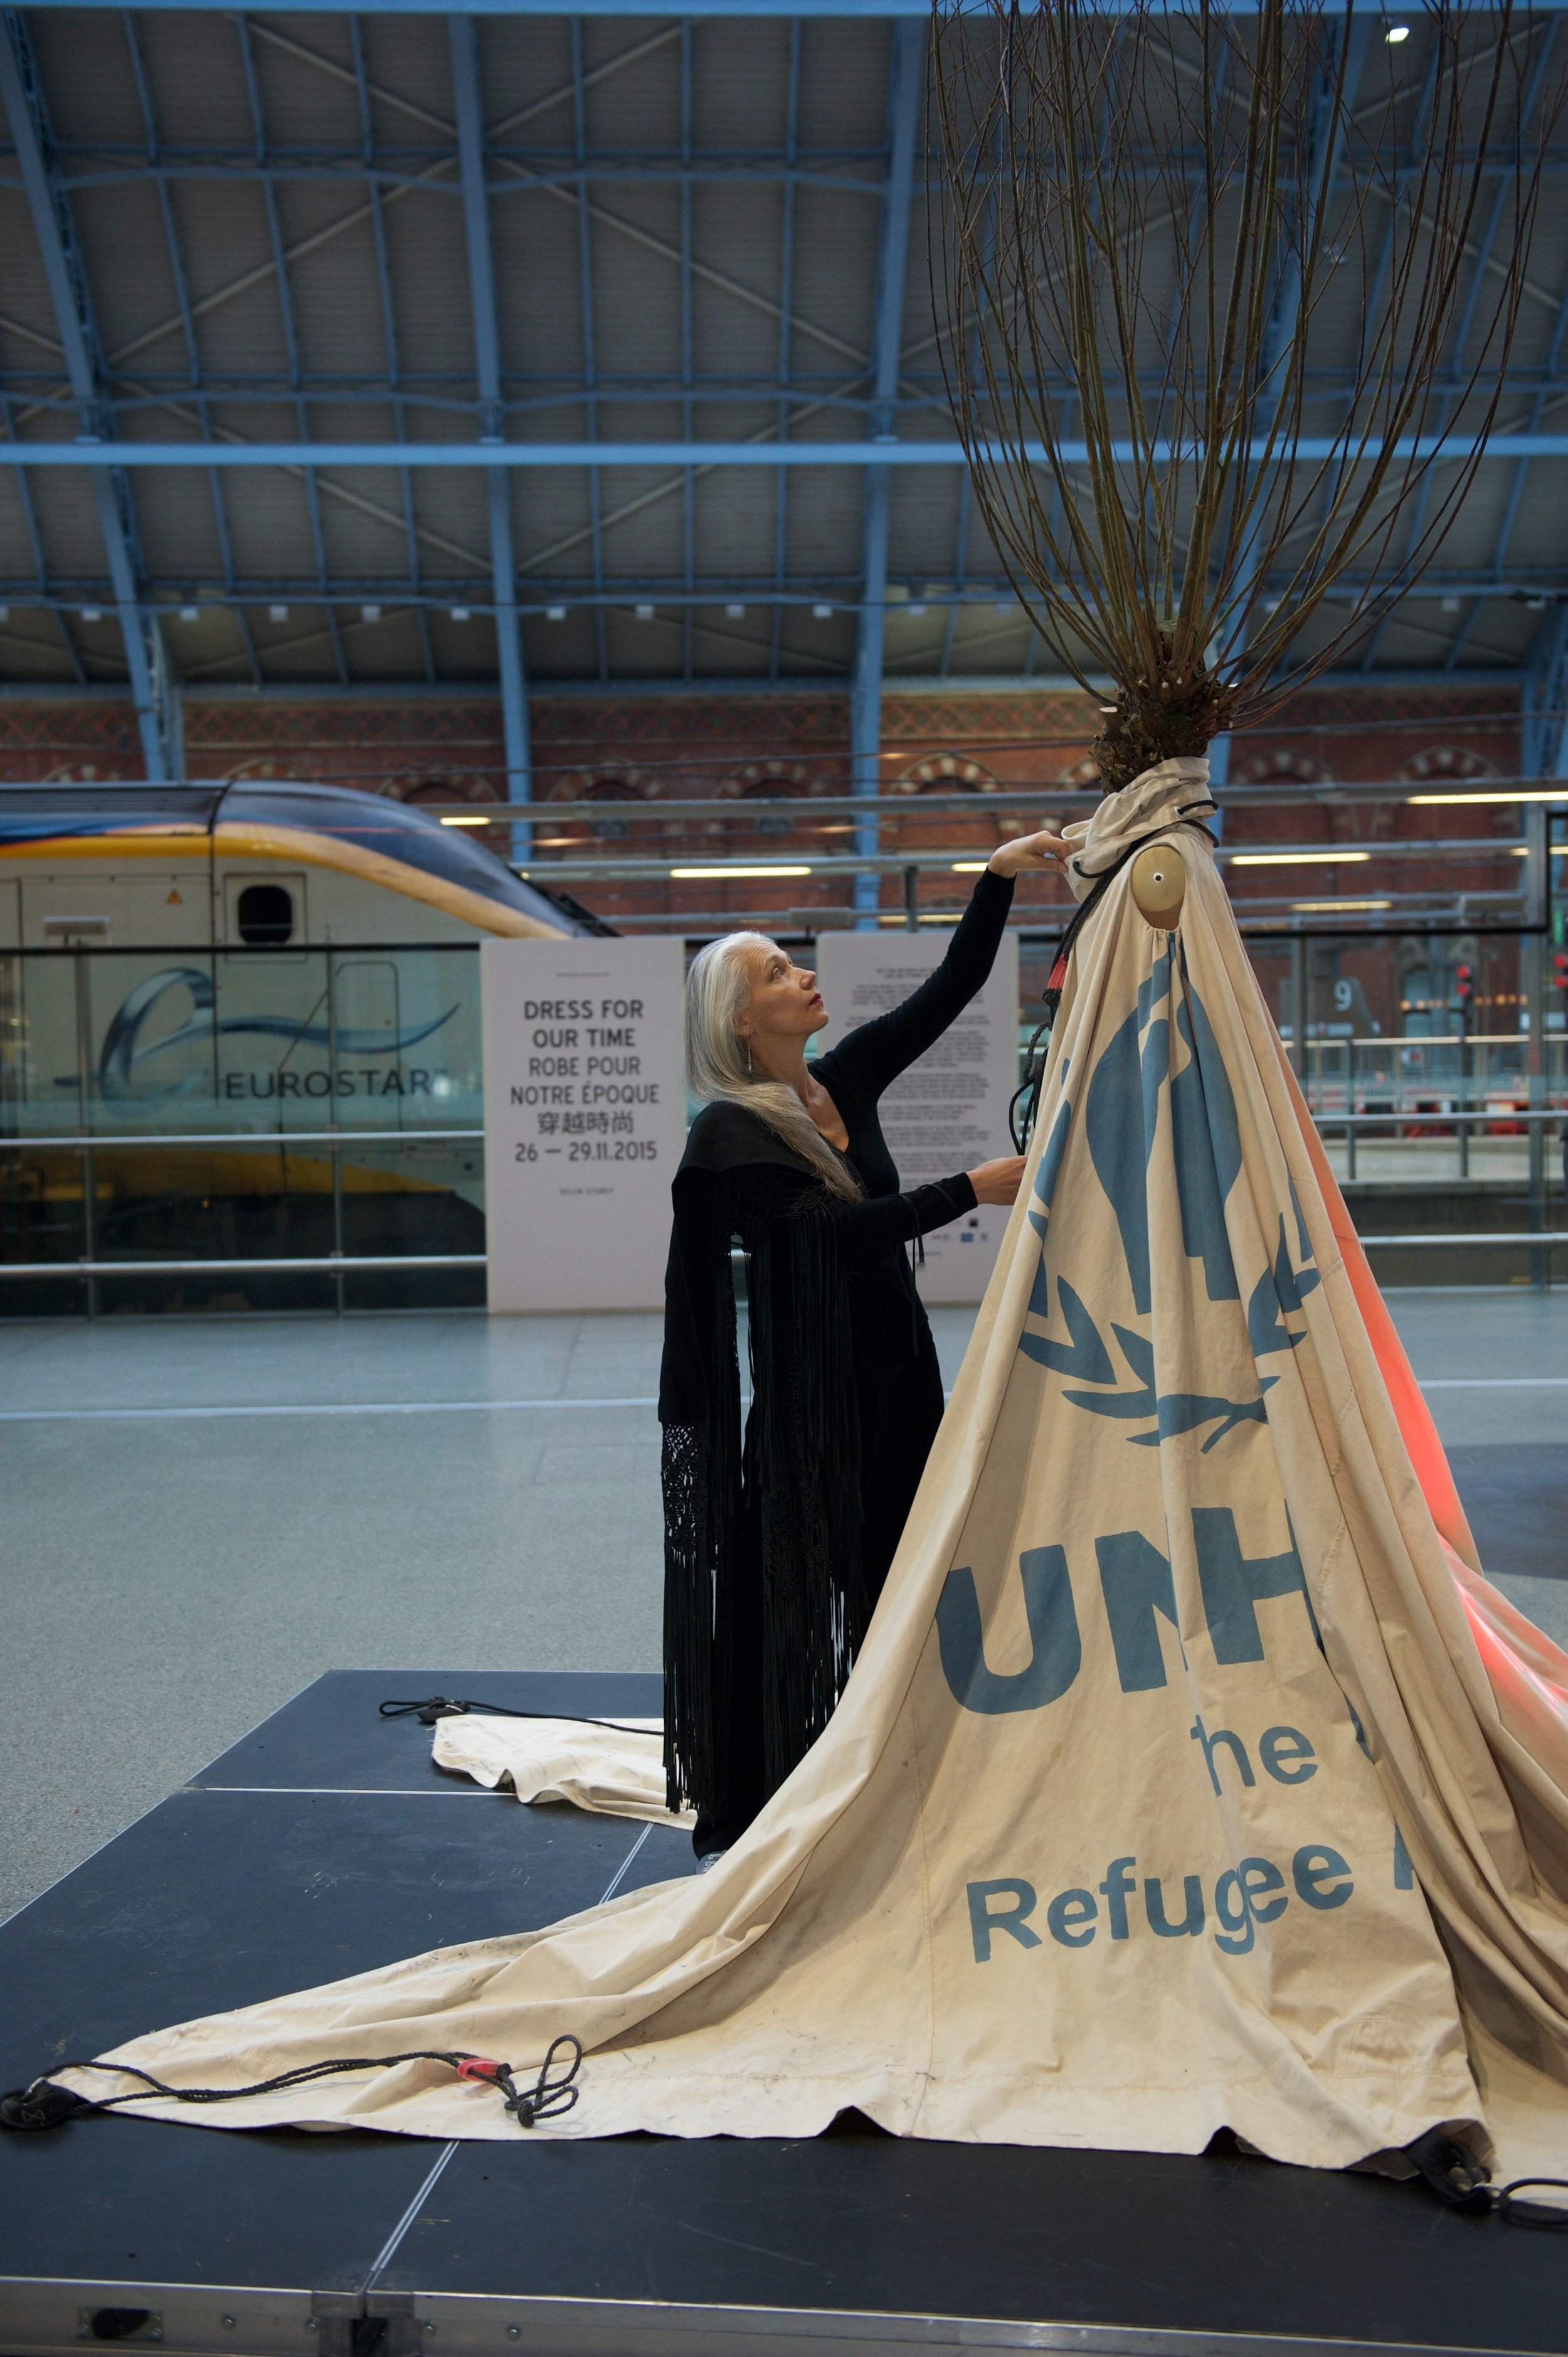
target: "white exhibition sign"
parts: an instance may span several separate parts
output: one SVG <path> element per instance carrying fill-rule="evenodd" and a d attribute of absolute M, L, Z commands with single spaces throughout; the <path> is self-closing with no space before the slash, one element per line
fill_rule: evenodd
<path fill-rule="evenodd" d="M 679 940 L 487 940 L 481 946 L 489 1307 L 492 1312 L 660 1308 L 671 1223 L 671 1182 L 682 1153 L 686 1124 L 680 1061 L 683 954 Z"/>
<path fill-rule="evenodd" d="M 1017 1082 L 1017 943 L 1011 932 L 1004 940 L 986 985 L 944 1035 L 888 1091 L 880 1103 L 884 1131 L 902 1184 L 907 1188 L 944 1178 L 1013 1151 L 1006 1115 Z M 819 1052 L 831 1049 L 860 1024 L 897 1005 L 917 989 L 945 954 L 946 940 L 931 933 L 825 933 L 817 943 L 818 978 L 832 1021 L 818 1043 Z M 925 1265 L 917 1272 L 921 1295 L 929 1303 L 976 1303 L 983 1297 L 1008 1216 L 1006 1210 L 988 1207 L 925 1237 Z"/>

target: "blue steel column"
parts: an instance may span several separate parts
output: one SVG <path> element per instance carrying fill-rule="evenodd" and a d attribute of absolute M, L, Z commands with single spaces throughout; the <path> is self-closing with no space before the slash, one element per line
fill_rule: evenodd
<path fill-rule="evenodd" d="M 25 27 L 19 16 L 7 10 L 0 36 L 0 87 L 60 336 L 72 394 L 80 409 L 82 437 L 97 441 L 113 438 L 113 424 L 87 286 L 67 200 L 49 170 L 48 125 Z M 119 469 L 93 468 L 94 489 L 147 778 L 166 781 L 179 766 L 172 754 L 168 682 L 162 643 L 139 596 L 134 522 L 128 485 Z"/>
<path fill-rule="evenodd" d="M 499 443 L 505 439 L 498 319 L 485 168 L 485 146 L 474 19 L 452 15 L 448 22 L 471 295 L 476 369 L 480 406 L 481 442 Z M 527 694 L 518 612 L 510 479 L 505 468 L 489 467 L 486 478 L 498 653 L 509 803 L 532 800 Z M 515 820 L 510 833 L 513 862 L 526 865 L 532 855 L 532 827 Z"/>
<path fill-rule="evenodd" d="M 921 117 L 926 30 L 923 20 L 898 17 L 892 26 L 888 105 L 888 168 L 884 185 L 872 366 L 871 439 L 879 443 L 894 440 L 909 222 L 913 197 L 917 138 Z M 864 503 L 861 612 L 850 709 L 852 793 L 875 799 L 878 791 L 883 660 L 892 472 L 884 465 L 866 468 Z M 860 930 L 875 927 L 880 879 L 873 873 L 855 877 L 854 903 Z M 870 815 L 855 830 L 856 854 L 874 857 L 880 845 L 876 819 Z"/>

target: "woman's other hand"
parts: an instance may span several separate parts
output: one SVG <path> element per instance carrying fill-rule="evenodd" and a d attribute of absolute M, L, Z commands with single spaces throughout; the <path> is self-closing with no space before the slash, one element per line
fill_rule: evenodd
<path fill-rule="evenodd" d="M 1047 829 L 1013 840 L 998 847 L 988 862 L 989 871 L 1004 877 L 1015 877 L 1023 873 L 1044 871 L 1048 864 L 1067 857 L 1074 846 L 1064 837 Z"/>
<path fill-rule="evenodd" d="M 1025 1158 L 1020 1156 L 1009 1156 L 988 1161 L 968 1173 L 975 1196 L 977 1205 L 1009 1207 L 1015 1201 L 1024 1177 Z"/>

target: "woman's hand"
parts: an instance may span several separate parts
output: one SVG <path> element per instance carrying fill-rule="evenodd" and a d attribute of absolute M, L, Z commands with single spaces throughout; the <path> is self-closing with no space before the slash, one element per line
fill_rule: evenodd
<path fill-rule="evenodd" d="M 1015 1201 L 1024 1177 L 1025 1158 L 1020 1156 L 1010 1156 L 988 1161 L 967 1174 L 974 1191 L 977 1205 L 1009 1206 Z"/>
<path fill-rule="evenodd" d="M 1048 863 L 1066 858 L 1073 847 L 1065 837 L 1048 830 L 1042 831 L 1013 840 L 998 847 L 988 862 L 990 872 L 1004 877 L 1015 877 L 1022 873 L 1043 871 Z"/>

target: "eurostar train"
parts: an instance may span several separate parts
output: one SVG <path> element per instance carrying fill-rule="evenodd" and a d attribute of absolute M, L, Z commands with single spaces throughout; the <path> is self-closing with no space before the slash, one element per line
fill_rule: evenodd
<path fill-rule="evenodd" d="M 488 937 L 553 939 L 611 931 L 574 902 L 524 883 L 486 847 L 416 807 L 330 785 L 251 780 L 230 785 L 0 787 L 0 1135 L 18 1142 L 0 1157 L 0 1258 L 30 1263 L 79 1257 L 476 1249 L 483 1235 L 480 1155 L 465 1142 L 420 1142 L 421 1132 L 478 1129 L 482 1121 L 478 943 Z M 169 1139 L 134 1151 L 96 1150 L 93 1207 L 83 1198 L 84 1165 L 64 1137 Z M 31 1280 L 14 1280 L 0 1295 L 0 1314 L 31 1306 Z M 139 1304 L 147 1287 L 116 1277 L 113 1306 Z M 280 1152 L 221 1144 L 225 1136 L 276 1139 Z M 336 1157 L 308 1136 L 328 1129 L 345 1137 Z M 284 1299 L 271 1278 L 257 1301 Z"/>
<path fill-rule="evenodd" d="M 20 1126 L 37 1132 L 50 1105 L 94 1128 L 106 1117 L 168 1114 L 167 1126 L 275 1126 L 363 1120 L 367 1100 L 404 1101 L 462 1097 L 478 1112 L 478 969 L 470 946 L 482 937 L 551 938 L 608 931 L 575 903 L 530 887 L 484 846 L 417 808 L 340 787 L 263 781 L 211 786 L 0 788 L 0 952 L 91 952 L 89 956 L 16 960 L 5 1093 L 29 1109 Z"/>
<path fill-rule="evenodd" d="M 574 902 L 527 885 L 466 830 L 446 826 L 423 809 L 354 790 L 311 783 L 244 780 L 231 784 L 173 786 L 0 786 L 0 948 L 199 946 L 204 948 L 460 941 L 484 936 L 543 937 L 607 931 Z"/>

